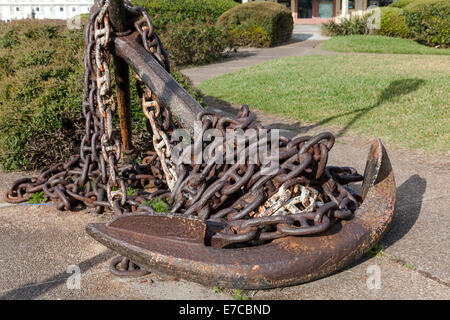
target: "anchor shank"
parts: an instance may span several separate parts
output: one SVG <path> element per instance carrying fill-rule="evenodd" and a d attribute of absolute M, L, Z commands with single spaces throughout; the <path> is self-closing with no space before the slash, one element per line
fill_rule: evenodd
<path fill-rule="evenodd" d="M 129 82 L 129 69 L 125 60 L 114 54 L 114 64 L 118 110 L 122 140 L 123 151 L 127 154 L 131 153 L 132 149 L 131 135 L 132 137 L 131 122 L 130 95 Z M 109 14 L 114 31 L 118 32 L 122 32 L 126 31 L 125 9 L 124 7 L 123 0 L 111 0 L 110 3 Z"/>
<path fill-rule="evenodd" d="M 179 85 L 175 79 L 161 66 L 145 48 L 138 44 L 136 40 L 136 34 L 132 34 L 124 37 L 116 37 L 114 40 L 115 50 L 117 55 L 125 60 L 130 66 L 141 78 L 146 85 L 155 95 L 159 103 L 167 107 L 176 121 L 193 136 L 194 128 L 194 121 L 196 121 L 196 115 L 206 110 Z"/>

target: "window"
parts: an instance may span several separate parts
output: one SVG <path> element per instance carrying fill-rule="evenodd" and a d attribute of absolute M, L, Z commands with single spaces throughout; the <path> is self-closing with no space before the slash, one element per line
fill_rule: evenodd
<path fill-rule="evenodd" d="M 76 8 L 74 7 L 72 7 L 72 12 L 75 12 L 76 10 Z"/>
<path fill-rule="evenodd" d="M 16 7 L 16 11 L 20 11 L 19 7 Z"/>
<path fill-rule="evenodd" d="M 64 8 L 62 7 L 60 7 L 60 12 L 63 12 L 64 10 Z"/>
<path fill-rule="evenodd" d="M 355 0 L 348 0 L 348 9 L 353 10 L 351 9 L 355 9 Z M 340 5 L 341 8 L 343 8 L 343 1 L 341 0 Z"/>
<path fill-rule="evenodd" d="M 318 9 L 318 14 L 319 18 L 332 18 L 333 16 L 333 0 L 319 0 Z"/>
<path fill-rule="evenodd" d="M 36 7 L 35 11 L 36 9 L 36 12 L 39 12 L 40 9 L 38 8 L 40 7 Z"/>

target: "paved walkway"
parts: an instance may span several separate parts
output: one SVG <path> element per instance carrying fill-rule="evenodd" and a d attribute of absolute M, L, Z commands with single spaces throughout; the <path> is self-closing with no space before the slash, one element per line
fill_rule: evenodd
<path fill-rule="evenodd" d="M 367 257 L 342 271 L 320 280 L 294 287 L 246 292 L 249 297 L 257 299 L 450 299 L 450 238 L 449 234 L 450 218 L 450 160 L 417 151 L 413 152 L 386 145 L 392 163 L 398 189 L 396 212 L 390 229 L 381 242 L 385 247 L 381 257 Z M 77 212 L 58 212 L 54 206 L 11 206 L 0 202 L 0 295 L 0 299 L 233 299 L 233 293 L 230 289 L 215 294 L 213 289 L 172 277 L 155 274 L 136 279 L 119 279 L 109 273 L 108 264 L 113 253 L 89 237 L 83 230 L 87 222 L 108 221 L 112 216 L 99 216 L 89 210 Z M 356 137 L 344 133 L 330 153 L 329 164 L 353 166 L 363 173 L 370 140 L 363 136 Z M 229 68 L 214 65 L 197 68 L 203 70 L 203 75 L 193 78 L 197 84 L 212 74 L 231 72 L 231 64 L 237 69 L 243 66 L 242 59 L 255 64 L 275 56 L 274 50 L 298 54 L 309 52 L 322 53 L 310 39 L 277 48 L 260 50 L 254 56 L 225 62 Z M 325 130 L 337 132 L 339 128 L 307 125 L 283 118 L 256 112 L 260 121 L 267 125 L 284 129 L 289 134 L 307 133 L 312 134 Z M 82 272 L 81 289 L 67 289 L 66 280 L 70 275 L 67 271 L 69 265 L 78 265 Z M 367 285 L 369 267 L 375 265 L 381 269 L 381 285 L 379 289 L 369 289 Z M 12 182 L 25 174 L 0 172 L 0 194 L 4 193 Z M 226 113 L 237 112 L 234 106 L 217 102 L 211 97 L 206 98 L 211 109 Z"/>
<path fill-rule="evenodd" d="M 325 40 L 330 39 L 330 37 L 322 35 L 321 32 L 321 25 L 319 24 L 315 24 L 311 25 L 294 25 L 294 28 L 292 38 L 296 40 L 317 40 L 321 41 Z"/>
<path fill-rule="evenodd" d="M 335 53 L 319 49 L 318 46 L 322 41 L 328 39 L 320 34 L 320 26 L 316 25 L 296 25 L 293 34 L 292 40 L 288 43 L 284 45 L 271 48 L 247 48 L 239 49 L 237 53 L 230 54 L 230 57 L 221 62 L 199 67 L 184 69 L 183 73 L 192 79 L 194 84 L 196 85 L 203 81 L 211 79 L 217 76 L 239 70 L 239 69 L 277 58 L 293 56 L 298 56 L 316 54 L 337 54 Z"/>

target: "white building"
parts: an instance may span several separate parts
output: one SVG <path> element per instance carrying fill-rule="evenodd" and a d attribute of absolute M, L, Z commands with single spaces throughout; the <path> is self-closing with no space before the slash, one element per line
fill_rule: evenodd
<path fill-rule="evenodd" d="M 66 20 L 80 14 L 88 13 L 95 0 L 0 0 L 0 21 L 8 21 L 20 19 L 61 19 Z"/>

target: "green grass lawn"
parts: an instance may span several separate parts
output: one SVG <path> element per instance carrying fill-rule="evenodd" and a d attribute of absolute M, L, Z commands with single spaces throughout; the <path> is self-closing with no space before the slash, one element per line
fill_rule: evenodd
<path fill-rule="evenodd" d="M 204 93 L 237 104 L 248 103 L 250 107 L 274 114 L 280 114 L 299 121 L 303 124 L 318 123 L 324 125 L 339 125 L 345 130 L 352 129 L 362 132 L 370 136 L 378 137 L 401 146 L 431 150 L 437 153 L 443 153 L 449 150 L 450 132 L 450 60 L 447 56 L 393 55 L 356 54 L 358 55 L 318 55 L 278 59 L 250 67 L 203 82 L 200 86 Z"/>
<path fill-rule="evenodd" d="M 415 54 L 449 55 L 450 55 L 450 49 L 440 49 L 428 47 L 409 39 L 395 38 L 383 36 L 353 35 L 349 36 L 337 36 L 326 41 L 321 44 L 321 49 L 340 52 L 352 52 L 375 53 Z"/>

